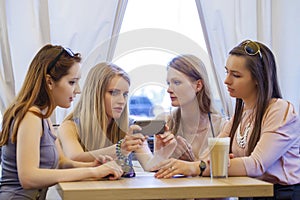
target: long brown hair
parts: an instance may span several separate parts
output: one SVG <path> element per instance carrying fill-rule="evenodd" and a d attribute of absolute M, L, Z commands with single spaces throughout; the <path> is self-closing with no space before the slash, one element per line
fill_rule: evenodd
<path fill-rule="evenodd" d="M 197 57 L 193 55 L 187 54 L 183 55 L 180 55 L 172 59 L 169 63 L 167 67 L 168 68 L 173 68 L 189 77 L 191 81 L 199 80 L 203 80 L 202 81 L 203 88 L 198 92 L 197 92 L 196 96 L 198 103 L 200 112 L 208 114 L 208 113 L 212 113 L 216 112 L 212 105 L 212 100 L 207 71 L 203 62 Z M 174 134 L 178 132 L 181 117 L 181 113 L 180 109 L 177 109 L 173 117 L 172 115 L 173 120 L 169 122 L 170 129 Z"/>
<path fill-rule="evenodd" d="M 74 54 L 71 58 L 67 52 L 61 52 L 65 50 L 60 46 L 55 46 L 48 44 L 39 50 L 33 59 L 29 67 L 23 84 L 20 90 L 13 103 L 8 107 L 3 116 L 2 129 L 0 136 L 0 146 L 7 144 L 9 138 L 9 134 L 12 129 L 11 139 L 11 143 L 16 143 L 17 133 L 20 124 L 26 113 L 29 111 L 30 107 L 35 106 L 39 107 L 42 110 L 47 108 L 45 113 L 43 114 L 36 112 L 32 112 L 41 118 L 49 118 L 55 108 L 54 100 L 46 83 L 46 76 L 48 73 L 55 82 L 59 81 L 63 76 L 67 75 L 69 70 L 75 62 L 80 62 L 81 60 L 80 54 Z M 57 58 L 59 54 L 61 54 L 59 58 L 52 68 L 47 72 L 47 69 L 52 62 Z M 13 126 L 11 130 L 11 128 L 13 122 Z"/>
<path fill-rule="evenodd" d="M 257 82 L 257 97 L 254 109 L 254 121 L 252 133 L 249 139 L 247 155 L 251 154 L 260 138 L 261 126 L 262 119 L 265 112 L 272 98 L 282 98 L 277 78 L 275 58 L 273 54 L 269 48 L 263 44 L 259 42 L 254 42 L 260 47 L 261 57 L 258 53 L 255 55 L 250 55 L 244 50 L 248 40 L 241 43 L 230 51 L 229 54 L 232 55 L 244 57 L 246 61 L 246 67 L 250 72 L 253 80 Z M 236 131 L 241 120 L 244 106 L 243 100 L 239 98 L 236 98 L 235 110 L 232 127 L 230 131 L 230 137 L 234 138 Z M 232 148 L 232 144 L 233 140 L 231 140 L 230 149 Z"/>

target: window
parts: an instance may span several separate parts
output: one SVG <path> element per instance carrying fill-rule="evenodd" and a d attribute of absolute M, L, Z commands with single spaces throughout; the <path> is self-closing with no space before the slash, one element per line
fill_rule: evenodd
<path fill-rule="evenodd" d="M 209 62 L 207 51 L 195 1 L 191 0 L 129 0 L 127 6 L 120 32 L 113 62 L 129 73 L 132 82 L 130 90 L 129 107 L 130 113 L 133 118 L 151 118 L 163 113 L 168 112 L 172 109 L 169 96 L 167 92 L 166 77 L 166 67 L 169 61 L 180 53 L 192 53 L 193 47 L 197 46 L 196 52 L 199 53 L 201 48 L 201 53 L 204 54 Z M 213 76 L 209 79 L 213 82 Z M 172 48 L 177 45 L 177 49 Z M 214 94 L 215 98 L 219 94 Z M 210 75 L 209 71 L 212 69 L 207 69 Z M 213 91 L 217 91 L 213 87 Z"/>

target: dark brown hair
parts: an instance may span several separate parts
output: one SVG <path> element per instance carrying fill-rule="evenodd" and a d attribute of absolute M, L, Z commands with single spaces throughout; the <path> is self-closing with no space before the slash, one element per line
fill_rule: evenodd
<path fill-rule="evenodd" d="M 229 53 L 231 55 L 240 56 L 245 58 L 246 62 L 246 67 L 250 72 L 253 80 L 257 82 L 257 97 L 255 107 L 253 111 L 254 115 L 253 117 L 254 121 L 252 133 L 249 139 L 247 155 L 251 154 L 260 138 L 261 128 L 261 124 L 263 116 L 271 99 L 274 98 L 282 98 L 278 82 L 277 77 L 275 58 L 273 54 L 269 48 L 263 44 L 259 42 L 255 42 L 260 48 L 261 58 L 259 54 L 253 55 L 248 55 L 244 48 L 247 42 L 244 41 L 232 49 Z M 243 100 L 239 98 L 236 98 L 235 110 L 232 127 L 230 131 L 230 137 L 234 138 L 236 131 L 241 120 L 244 106 Z M 232 141 L 231 139 L 230 150 L 232 147 Z"/>

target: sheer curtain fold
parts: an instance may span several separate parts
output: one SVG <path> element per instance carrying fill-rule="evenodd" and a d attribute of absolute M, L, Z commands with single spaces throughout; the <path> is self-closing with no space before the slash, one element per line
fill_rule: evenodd
<path fill-rule="evenodd" d="M 50 32 L 50 22 L 49 9 L 48 0 L 40 0 L 40 2 L 38 5 L 38 15 L 40 31 L 41 39 L 41 43 L 50 43 L 51 39 Z"/>
<path fill-rule="evenodd" d="M 34 53 L 44 44 L 50 42 L 49 31 L 49 19 L 48 12 L 47 1 L 41 1 L 33 0 L 29 2 L 19 2 L 15 5 L 13 1 L 0 1 L 1 6 L 0 7 L 1 10 L 0 15 L 1 30 L 0 34 L 1 56 L 2 63 L 1 68 L 1 88 L 0 92 L 1 106 L 1 112 L 3 112 L 13 99 L 20 88 L 24 78 L 31 59 Z"/>
<path fill-rule="evenodd" d="M 229 0 L 225 1 L 219 0 L 195 0 L 198 10 L 207 45 L 212 61 L 216 73 L 221 77 L 221 81 L 219 85 L 221 92 L 224 86 L 223 82 L 225 78 L 224 67 L 228 53 L 232 48 L 244 39 L 249 39 L 261 41 L 272 49 L 276 57 L 278 72 L 278 76 L 284 98 L 292 102 L 299 111 L 300 95 L 300 91 L 298 87 L 300 74 L 299 53 L 296 48 L 300 43 L 299 34 L 300 36 L 300 28 L 296 27 L 294 23 L 299 17 L 300 2 L 296 0 L 281 0 L 273 1 L 269 0 L 249 1 Z M 228 113 L 232 114 L 233 110 L 230 109 L 230 105 L 226 105 L 229 101 L 224 93 L 223 100 L 223 106 L 228 109 Z"/>
<path fill-rule="evenodd" d="M 87 3 L 77 0 L 81 5 L 77 7 L 80 9 L 85 10 L 90 13 L 87 17 L 84 11 L 80 14 L 77 21 L 82 22 L 78 25 L 75 20 L 73 25 L 70 26 L 69 37 L 74 39 L 69 44 L 70 48 L 72 46 L 81 53 L 83 58 L 82 65 L 80 85 L 83 86 L 87 75 L 90 69 L 96 64 L 100 62 L 106 61 L 110 62 L 112 58 L 115 49 L 116 43 L 122 22 L 128 0 L 109 1 L 105 0 L 93 0 L 87 4 Z M 56 108 L 56 123 L 61 123 L 65 116 L 73 109 L 73 105 L 68 109 Z M 54 30 L 56 35 L 61 34 L 61 29 Z M 75 105 L 80 96 L 78 95 L 73 104 Z M 74 12 L 74 8 L 71 9 L 70 14 Z"/>
<path fill-rule="evenodd" d="M 116 47 L 118 38 L 118 34 L 119 34 L 124 16 L 128 0 L 120 0 L 118 3 L 118 5 L 116 11 L 115 18 L 111 35 L 112 36 L 110 42 L 109 47 L 107 53 L 107 61 L 112 61 L 113 57 Z"/>
<path fill-rule="evenodd" d="M 10 44 L 8 38 L 7 22 L 6 13 L 6 2 L 4 1 L 0 1 L 0 36 L 1 34 L 0 41 L 1 54 L 0 61 L 0 109 L 2 113 L 12 100 L 15 95 L 15 84 L 13 72 L 12 61 L 10 51 Z"/>
<path fill-rule="evenodd" d="M 0 0 L 0 35 L 1 54 L 0 61 L 0 90 L 0 104 L 1 112 L 3 112 L 19 90 L 23 82 L 29 65 L 33 57 L 39 49 L 47 43 L 51 43 L 55 45 L 61 45 L 69 47 L 76 52 L 80 52 L 83 58 L 82 65 L 82 73 L 81 86 L 84 82 L 85 76 L 90 68 L 100 61 L 110 60 L 113 54 L 121 24 L 128 0 L 109 1 L 105 0 L 91 0 L 87 1 L 75 0 L 66 0 L 62 1 L 58 0 L 38 0 L 16 1 L 18 0 L 6 1 Z M 52 118 L 55 123 L 60 123 L 66 115 L 72 108 L 68 110 L 58 108 Z"/>
<path fill-rule="evenodd" d="M 91 0 L 87 1 L 75 0 L 34 0 L 20 1 L 14 0 L 8 1 L 0 0 L 0 56 L 0 108 L 2 112 L 12 100 L 22 85 L 29 64 L 36 52 L 46 43 L 61 44 L 69 47 L 83 55 L 81 85 L 83 84 L 89 69 L 97 63 L 103 61 L 112 61 L 122 21 L 128 0 L 109 1 L 105 0 Z M 295 48 L 300 46 L 300 28 L 296 26 L 294 22 L 300 21 L 300 0 L 262 0 L 252 1 L 230 0 L 195 0 L 198 10 L 212 64 L 215 68 L 213 72 L 218 82 L 221 99 L 227 114 L 232 114 L 232 104 L 224 87 L 223 81 L 225 77 L 224 68 L 228 51 L 240 41 L 247 38 L 261 41 L 268 45 L 275 53 L 278 65 L 278 74 L 281 87 L 284 97 L 295 105 L 296 109 L 299 110 L 300 96 L 299 82 L 300 72 L 299 51 Z M 62 120 L 65 115 L 65 111 L 57 110 L 57 120 Z"/>

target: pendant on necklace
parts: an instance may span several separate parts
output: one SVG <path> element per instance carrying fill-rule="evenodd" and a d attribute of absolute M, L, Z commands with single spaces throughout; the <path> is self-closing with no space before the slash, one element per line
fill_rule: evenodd
<path fill-rule="evenodd" d="M 247 143 L 247 140 L 248 134 L 250 130 L 250 124 L 251 126 L 250 122 L 248 122 L 244 130 L 243 135 L 240 134 L 240 123 L 237 129 L 237 133 L 236 138 L 238 146 L 242 148 L 246 148 L 245 147 Z"/>

